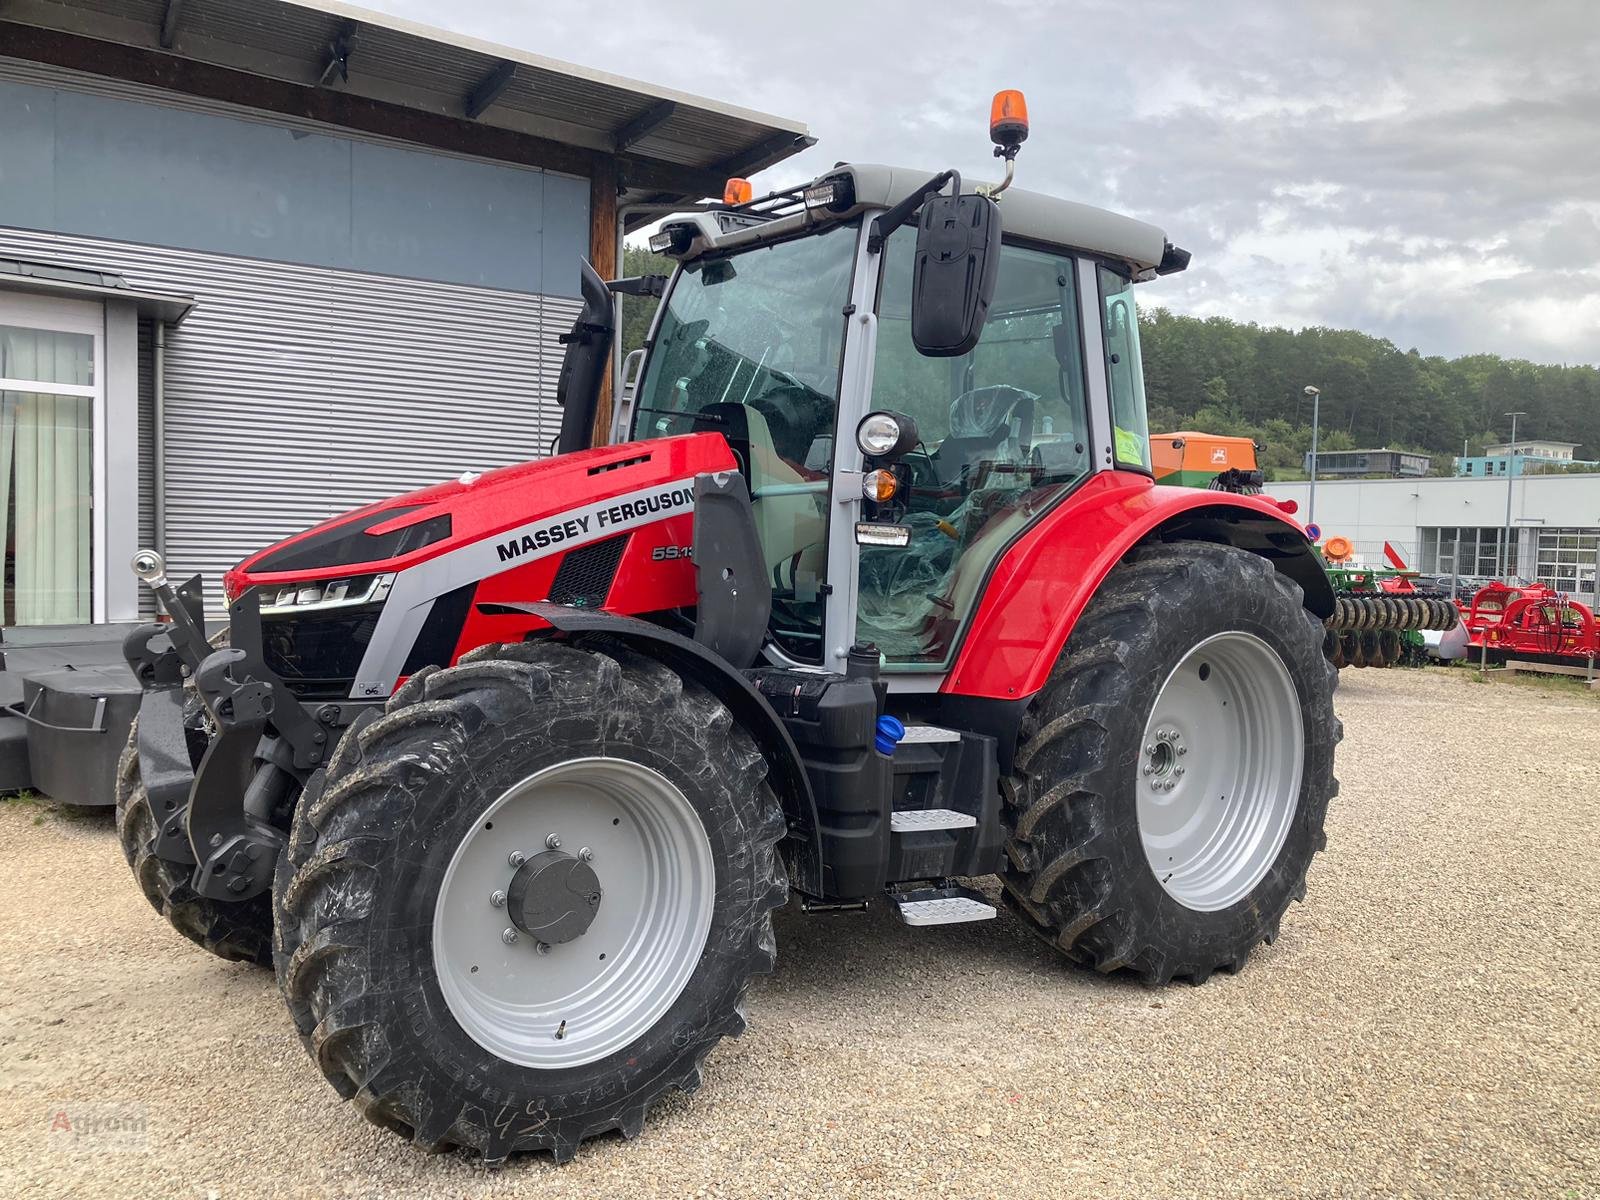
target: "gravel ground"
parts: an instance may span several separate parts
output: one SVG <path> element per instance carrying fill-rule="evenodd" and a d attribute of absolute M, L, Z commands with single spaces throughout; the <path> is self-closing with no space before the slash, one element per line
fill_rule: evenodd
<path fill-rule="evenodd" d="M 107 819 L 14 802 L 0 804 L 0 1196 L 655 1196 L 898 1195 L 1015 1196 L 1454 1195 L 1600 1196 L 1600 814 L 1600 698 L 1570 690 L 1474 683 L 1466 672 L 1349 671 L 1341 689 L 1343 791 L 1329 816 L 1329 849 L 1313 869 L 1308 899 L 1242 975 L 1156 991 L 1066 968 L 1009 920 L 916 931 L 883 915 L 779 916 L 780 969 L 754 999 L 750 1032 L 712 1054 L 700 1094 L 667 1102 L 635 1143 L 601 1139 L 564 1169 L 534 1158 L 489 1175 L 456 1155 L 428 1157 L 369 1125 L 335 1096 L 302 1054 L 268 973 L 215 961 L 173 935 L 135 892 Z M 49 1131 L 55 1113 L 88 1105 L 145 1116 L 144 1148 L 65 1151 Z"/>

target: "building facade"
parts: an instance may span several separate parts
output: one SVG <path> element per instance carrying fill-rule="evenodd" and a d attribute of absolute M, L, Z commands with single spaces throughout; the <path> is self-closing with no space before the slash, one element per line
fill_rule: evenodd
<path fill-rule="evenodd" d="M 1315 522 L 1325 536 L 1342 535 L 1352 540 L 1359 562 L 1382 566 L 1385 541 L 1397 549 L 1408 565 L 1427 573 L 1478 578 L 1513 577 L 1541 582 L 1584 599 L 1593 598 L 1596 586 L 1596 551 L 1600 541 L 1600 473 L 1596 474 L 1537 475 L 1504 479 L 1443 478 L 1317 481 L 1315 512 L 1310 512 L 1308 483 L 1270 483 L 1265 490 L 1274 497 L 1297 501 L 1299 519 Z M 1508 492 L 1512 514 L 1507 521 Z"/>
<path fill-rule="evenodd" d="M 135 619 L 149 605 L 125 564 L 139 545 L 160 547 L 179 576 L 204 572 L 215 605 L 221 573 L 251 551 L 344 510 L 414 487 L 544 454 L 557 430 L 558 340 L 577 314 L 580 259 L 614 275 L 621 227 L 634 203 L 681 203 L 720 193 L 724 177 L 760 169 L 811 143 L 802 125 L 314 0 L 66 0 L 19 0 L 0 9 L 0 522 L 4 520 L 4 625 L 81 624 Z"/>
<path fill-rule="evenodd" d="M 1572 468 L 1600 469 L 1600 461 L 1578 459 L 1574 457 L 1578 444 L 1545 440 L 1519 441 L 1513 447 L 1510 443 L 1486 446 L 1483 456 L 1460 456 L 1455 459 L 1456 474 L 1469 477 L 1487 477 L 1544 473 Z"/>
<path fill-rule="evenodd" d="M 1425 455 L 1384 448 L 1372 449 L 1321 451 L 1316 456 L 1317 477 L 1351 477 L 1374 476 L 1407 477 L 1426 476 L 1431 466 L 1431 458 Z M 1304 458 L 1305 470 L 1309 473 L 1313 461 L 1309 451 Z"/>

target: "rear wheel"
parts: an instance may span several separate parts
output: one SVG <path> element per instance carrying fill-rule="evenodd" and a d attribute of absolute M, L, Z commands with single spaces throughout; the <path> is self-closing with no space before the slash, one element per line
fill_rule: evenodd
<path fill-rule="evenodd" d="M 1081 617 L 1066 652 L 1025 723 L 1008 795 L 1012 828 L 1004 879 L 1008 899 L 1039 933 L 1072 957 L 1107 972 L 1124 967 L 1155 983 L 1181 975 L 1199 983 L 1217 969 L 1238 970 L 1256 944 L 1274 939 L 1288 904 L 1303 897 L 1310 860 L 1323 846 L 1325 807 L 1338 789 L 1331 770 L 1340 728 L 1331 705 L 1338 672 L 1323 654 L 1324 628 L 1304 607 L 1298 587 L 1254 553 L 1207 543 L 1178 543 L 1141 549 L 1112 572 Z"/>
<path fill-rule="evenodd" d="M 788 895 L 776 847 L 786 828 L 757 747 L 714 696 L 654 661 L 610 644 L 531 643 L 477 650 L 454 669 L 418 673 L 391 701 L 384 715 L 347 735 L 327 771 L 309 784 L 276 884 L 279 983 L 309 1051 L 331 1083 L 370 1119 L 430 1147 L 462 1145 L 495 1162 L 516 1151 L 545 1150 L 569 1158 L 583 1139 L 611 1130 L 636 1136 L 650 1107 L 673 1087 L 692 1092 L 711 1046 L 744 1028 L 743 1001 L 750 980 L 774 965 L 771 913 Z"/>

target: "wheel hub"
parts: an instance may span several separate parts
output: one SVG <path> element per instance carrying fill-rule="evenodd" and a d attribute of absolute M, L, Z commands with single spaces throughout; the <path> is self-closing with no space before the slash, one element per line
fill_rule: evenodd
<path fill-rule="evenodd" d="M 546 850 L 525 861 L 516 871 L 506 891 L 509 917 L 520 931 L 547 945 L 560 945 L 573 941 L 587 932 L 597 916 L 603 893 L 597 874 L 589 864 L 578 857 L 556 850 Z"/>
<path fill-rule="evenodd" d="M 1281 657 L 1265 642 L 1251 633 L 1232 631 L 1215 635 L 1194 646 L 1175 666 L 1157 694 L 1142 739 L 1136 790 L 1139 830 L 1149 866 L 1165 891 L 1186 908 L 1214 912 L 1238 902 L 1250 893 L 1275 863 L 1297 810 L 1303 768 L 1304 740 L 1298 695 Z"/>
<path fill-rule="evenodd" d="M 533 1068 L 558 1069 L 595 1061 L 632 1043 L 667 1012 L 696 969 L 711 926 L 717 880 L 711 845 L 696 809 L 678 787 L 652 768 L 626 759 L 588 756 L 542 768 L 508 787 L 463 834 L 440 883 L 433 919 L 433 955 L 439 986 L 455 1022 L 479 1045 L 505 1060 Z"/>

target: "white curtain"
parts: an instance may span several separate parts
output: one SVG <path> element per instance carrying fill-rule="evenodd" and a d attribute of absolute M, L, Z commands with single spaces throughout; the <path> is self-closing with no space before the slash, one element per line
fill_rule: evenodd
<path fill-rule="evenodd" d="M 92 398 L 21 389 L 0 394 L 0 528 L 10 569 L 7 584 L 9 621 L 21 625 L 88 623 L 91 617 L 90 545 L 92 480 Z M 0 379 L 85 387 L 93 385 L 93 337 L 0 325 Z"/>

